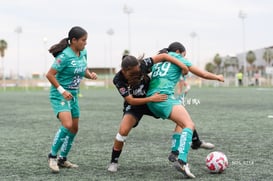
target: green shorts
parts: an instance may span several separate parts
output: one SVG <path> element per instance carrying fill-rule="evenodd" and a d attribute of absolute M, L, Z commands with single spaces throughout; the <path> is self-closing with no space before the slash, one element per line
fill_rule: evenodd
<path fill-rule="evenodd" d="M 147 103 L 147 104 L 149 108 L 155 115 L 156 116 L 161 117 L 159 118 L 165 119 L 169 118 L 172 111 L 173 106 L 175 105 L 179 105 L 182 103 L 179 100 L 174 97 L 174 95 L 169 95 L 167 100 L 163 102 L 151 102 Z"/>
<path fill-rule="evenodd" d="M 69 101 L 65 100 L 63 96 L 61 95 L 59 96 L 50 96 L 50 102 L 53 109 L 54 113 L 58 119 L 58 114 L 61 112 L 71 112 L 72 118 L 79 118 L 80 114 L 80 109 L 78 101 L 78 99 L 77 95 L 73 95 L 73 98 Z"/>

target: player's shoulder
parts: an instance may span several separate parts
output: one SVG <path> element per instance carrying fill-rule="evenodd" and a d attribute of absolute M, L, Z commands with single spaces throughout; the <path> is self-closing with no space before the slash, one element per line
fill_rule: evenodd
<path fill-rule="evenodd" d="M 64 60 L 71 56 L 72 53 L 70 52 L 68 47 L 66 48 L 56 56 L 56 59 L 59 59 Z"/>
<path fill-rule="evenodd" d="M 152 67 L 154 64 L 152 57 L 147 57 L 149 58 L 146 58 L 141 61 L 140 68 L 142 73 L 147 74 L 151 72 L 152 71 Z"/>
<path fill-rule="evenodd" d="M 87 56 L 87 50 L 86 49 L 82 49 L 84 50 L 80 51 L 81 56 Z"/>
<path fill-rule="evenodd" d="M 115 75 L 113 79 L 113 83 L 116 84 L 121 82 L 125 82 L 126 80 L 123 74 L 122 73 L 121 69 L 120 71 L 118 71 Z"/>

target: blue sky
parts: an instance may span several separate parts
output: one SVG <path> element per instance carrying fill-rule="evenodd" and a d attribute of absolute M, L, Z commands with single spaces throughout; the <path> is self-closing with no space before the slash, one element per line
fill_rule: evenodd
<path fill-rule="evenodd" d="M 273 1 L 267 0 L 254 1 L 240 0 L 172 0 L 167 1 L 159 0 L 140 1 L 136 0 L 102 0 L 98 1 L 82 0 L 73 1 L 67 0 L 0 0 L 0 16 L 1 20 L 0 37 L 8 42 L 8 48 L 4 60 L 5 74 L 14 74 L 29 75 L 34 72 L 43 73 L 48 70 L 54 58 L 46 50 L 51 46 L 67 36 L 69 30 L 73 25 L 81 26 L 88 31 L 88 43 L 86 47 L 88 52 L 88 67 L 107 67 L 111 66 L 119 68 L 122 52 L 128 48 L 128 15 L 122 11 L 125 4 L 134 11 L 130 14 L 130 45 L 132 54 L 138 56 L 144 53 L 146 57 L 155 55 L 159 49 L 166 47 L 173 41 L 180 41 L 187 48 L 187 58 L 195 64 L 203 67 L 206 62 L 211 61 L 215 54 L 218 53 L 223 56 L 228 55 L 234 55 L 243 51 L 243 22 L 238 16 L 240 10 L 246 13 L 245 24 L 245 50 L 254 50 L 273 45 L 273 26 L 272 22 L 273 16 Z M 15 33 L 16 27 L 22 27 L 22 34 Z M 113 35 L 106 34 L 109 29 L 113 30 Z M 194 38 L 189 35 L 193 32 L 197 33 Z"/>

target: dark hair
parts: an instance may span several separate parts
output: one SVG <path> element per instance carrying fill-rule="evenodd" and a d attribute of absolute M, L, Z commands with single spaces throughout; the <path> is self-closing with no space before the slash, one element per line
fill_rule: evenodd
<path fill-rule="evenodd" d="M 74 38 L 78 40 L 79 39 L 87 34 L 87 31 L 82 28 L 78 26 L 76 26 L 71 28 L 68 34 L 68 37 L 61 40 L 59 43 L 52 46 L 51 47 L 49 50 L 50 53 L 55 57 L 67 47 L 72 40 Z"/>
<path fill-rule="evenodd" d="M 122 57 L 121 68 L 124 70 L 130 70 L 131 68 L 136 66 L 139 65 L 139 61 L 136 57 L 129 55 L 125 55 Z"/>
<path fill-rule="evenodd" d="M 124 55 L 122 61 L 121 66 L 123 70 L 127 71 L 136 66 L 139 66 L 143 60 L 144 55 L 143 55 L 137 59 L 136 57 L 129 55 Z M 133 72 L 129 75 L 128 82 L 129 86 L 132 88 L 137 88 L 143 79 L 144 80 L 147 82 L 149 81 L 149 77 L 144 73 L 140 70 L 139 72 Z"/>
<path fill-rule="evenodd" d="M 186 50 L 184 46 L 179 42 L 174 42 L 170 44 L 168 48 L 164 48 L 159 51 L 159 54 L 164 53 L 172 52 L 176 52 L 177 50 L 181 53 L 185 52 Z"/>

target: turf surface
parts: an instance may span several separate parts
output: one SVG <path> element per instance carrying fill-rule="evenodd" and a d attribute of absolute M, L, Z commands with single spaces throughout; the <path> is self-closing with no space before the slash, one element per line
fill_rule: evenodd
<path fill-rule="evenodd" d="M 122 114 L 122 99 L 115 89 L 92 88 L 81 90 L 84 97 L 80 98 L 81 112 L 80 128 L 69 156 L 70 160 L 81 166 L 77 169 L 61 169 L 60 174 L 51 174 L 47 164 L 47 156 L 54 136 L 60 124 L 55 118 L 51 109 L 48 98 L 48 91 L 12 91 L 0 92 L 0 181 L 11 180 L 88 180 L 163 180 L 180 180 L 185 178 L 174 169 L 167 159 L 171 144 L 171 137 L 174 124 L 168 120 L 158 120 L 151 117 L 145 116 L 137 128 L 133 129 L 128 138 L 120 159 L 120 167 L 117 173 L 109 173 L 105 170 L 110 159 L 113 140 L 116 134 Z M 273 120 L 270 116 L 273 112 L 273 88 L 198 88 L 193 87 L 187 96 L 186 107 L 194 120 L 201 139 L 214 143 L 216 147 L 213 151 L 220 150 L 228 156 L 229 166 L 223 174 L 209 174 L 205 166 L 205 158 L 210 151 L 206 150 L 190 150 L 189 159 L 191 170 L 199 180 L 209 181 L 224 180 L 249 180 L 253 181 L 268 180 L 273 180 L 272 168 L 273 164 L 272 138 Z"/>

